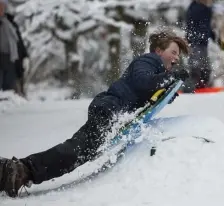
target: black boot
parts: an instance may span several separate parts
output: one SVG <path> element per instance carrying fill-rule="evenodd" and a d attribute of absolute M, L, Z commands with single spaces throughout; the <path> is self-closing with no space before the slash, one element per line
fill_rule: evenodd
<path fill-rule="evenodd" d="M 7 159 L 3 158 L 4 159 L 0 159 L 0 191 L 5 191 L 10 197 L 14 197 L 18 196 L 18 192 L 21 187 L 24 186 L 30 186 L 30 182 L 31 178 L 30 172 L 26 166 L 19 160 L 15 158 L 11 159 Z"/>

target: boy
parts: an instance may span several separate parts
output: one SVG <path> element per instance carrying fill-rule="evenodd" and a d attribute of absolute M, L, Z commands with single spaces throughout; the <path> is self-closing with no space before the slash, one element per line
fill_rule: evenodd
<path fill-rule="evenodd" d="M 26 185 L 31 181 L 37 185 L 44 181 L 61 176 L 72 171 L 79 166 L 90 160 L 96 156 L 98 147 L 104 142 L 105 134 L 111 127 L 110 122 L 114 114 L 125 112 L 133 112 L 137 109 L 144 106 L 155 91 L 168 86 L 172 82 L 177 79 L 185 80 L 188 76 L 188 72 L 183 69 L 175 72 L 171 71 L 172 66 L 178 62 L 181 53 L 188 54 L 188 47 L 186 43 L 182 38 L 178 37 L 173 33 L 167 32 L 159 32 L 151 35 L 149 39 L 150 43 L 150 53 L 146 53 L 132 61 L 122 76 L 110 86 L 108 90 L 97 95 L 90 104 L 88 110 L 88 120 L 72 137 L 61 144 L 57 145 L 46 151 L 31 155 L 25 158 L 19 159 L 0 159 L 0 191 L 5 191 L 9 196 L 14 197 L 18 195 L 18 191 L 22 185 Z"/>

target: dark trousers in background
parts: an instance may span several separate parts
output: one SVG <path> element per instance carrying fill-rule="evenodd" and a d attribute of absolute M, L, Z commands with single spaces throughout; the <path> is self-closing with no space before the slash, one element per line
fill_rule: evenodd
<path fill-rule="evenodd" d="M 7 90 L 15 90 L 16 86 L 16 79 L 17 77 L 15 65 L 14 63 L 10 61 L 10 59 L 9 55 L 1 53 L 0 54 L 0 90 L 6 91 Z"/>
<path fill-rule="evenodd" d="M 188 64 L 188 68 L 190 73 L 190 77 L 185 83 L 185 85 L 183 89 L 184 92 L 193 92 L 195 89 L 200 88 L 210 87 L 210 82 L 211 68 L 209 59 L 208 54 L 207 46 L 196 46 L 191 48 L 192 49 L 190 54 Z"/>
<path fill-rule="evenodd" d="M 53 147 L 50 149 L 39 153 L 33 154 L 21 160 L 30 170 L 32 174 L 32 179 L 35 184 L 39 184 L 44 181 L 57 177 L 61 176 L 66 173 L 70 172 L 79 166 L 92 159 L 97 154 L 97 150 L 101 144 L 105 141 L 105 133 L 111 128 L 110 125 L 112 115 L 109 114 L 102 109 L 97 107 L 93 109 L 89 108 L 89 116 L 87 122 L 73 135 L 71 139 L 68 139 L 63 143 Z"/>

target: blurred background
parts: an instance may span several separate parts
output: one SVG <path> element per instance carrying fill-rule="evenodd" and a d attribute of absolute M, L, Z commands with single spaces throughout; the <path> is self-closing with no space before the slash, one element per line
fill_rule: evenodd
<path fill-rule="evenodd" d="M 16 92 L 20 95 L 28 99 L 36 98 L 43 100 L 52 97 L 56 99 L 77 99 L 85 97 L 93 97 L 101 91 L 106 89 L 109 85 L 121 75 L 133 58 L 145 52 L 148 52 L 148 40 L 149 34 L 160 27 L 168 26 L 180 35 L 185 36 L 186 20 L 186 11 L 192 1 L 190 0 L 75 0 L 8 0 L 8 5 L 7 12 L 14 17 L 14 20 L 18 26 L 27 53 L 24 57 L 22 62 L 23 68 L 19 81 L 20 87 Z M 219 87 L 224 86 L 224 52 L 214 41 L 209 41 L 208 49 L 212 67 L 212 73 L 210 77 L 211 85 Z M 212 6 L 213 10 L 212 23 L 212 27 L 219 38 L 224 38 L 224 1 L 214 1 Z M 186 67 L 187 59 L 182 59 L 179 67 Z"/>

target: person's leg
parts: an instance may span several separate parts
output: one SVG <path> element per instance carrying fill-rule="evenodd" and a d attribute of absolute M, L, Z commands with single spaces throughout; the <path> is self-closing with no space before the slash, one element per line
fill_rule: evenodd
<path fill-rule="evenodd" d="M 70 172 L 79 166 L 90 160 L 96 156 L 98 147 L 104 142 L 105 138 L 105 133 L 110 126 L 110 116 L 107 115 L 99 109 L 98 113 L 90 118 L 88 120 L 72 137 L 73 138 L 67 140 L 63 143 L 53 147 L 50 149 L 39 153 L 33 154 L 25 158 L 19 160 L 15 158 L 11 160 L 7 159 L 0 159 L 0 191 L 5 191 L 9 196 L 14 197 L 18 195 L 18 189 L 23 185 L 27 185 L 31 181 L 36 184 L 39 184 L 44 181 L 57 177 L 61 176 L 66 173 Z"/>
<path fill-rule="evenodd" d="M 202 48 L 201 55 L 201 69 L 200 82 L 197 87 L 199 88 L 203 88 L 211 86 L 208 84 L 210 84 L 211 68 L 210 61 L 208 55 L 207 49 L 205 47 L 203 50 Z"/>
<path fill-rule="evenodd" d="M 106 127 L 109 121 L 106 117 L 100 115 L 95 118 L 90 119 L 73 135 L 71 139 L 66 140 L 65 142 L 54 147 L 46 151 L 31 155 L 21 160 L 30 170 L 32 175 L 32 181 L 37 184 L 50 179 L 61 176 L 66 173 L 69 173 L 77 167 L 83 164 L 89 160 L 96 155 L 96 149 L 100 146 L 104 139 L 103 132 L 103 128 Z"/>
<path fill-rule="evenodd" d="M 187 67 L 189 71 L 190 77 L 190 78 L 185 81 L 184 84 L 183 88 L 183 92 L 188 93 L 193 93 L 195 89 L 197 84 L 200 80 L 200 69 L 198 69 L 199 67 L 199 60 L 198 52 L 196 50 L 192 49 L 192 51 L 189 56 L 188 62 L 188 66 Z"/>
<path fill-rule="evenodd" d="M 0 90 L 3 90 L 3 81 L 4 71 L 6 68 L 5 67 L 5 63 L 3 62 L 5 62 L 4 58 L 5 60 L 5 55 L 4 54 L 0 52 Z"/>
<path fill-rule="evenodd" d="M 3 84 L 3 69 L 2 71 L 0 67 L 0 90 L 4 89 L 2 88 Z"/>
<path fill-rule="evenodd" d="M 20 59 L 15 62 L 16 70 L 16 93 L 23 97 L 26 97 L 24 86 L 25 86 L 24 83 L 25 83 L 24 78 L 24 69 L 21 61 L 24 59 Z"/>
<path fill-rule="evenodd" d="M 16 84 L 16 70 L 15 65 L 14 63 L 10 61 L 10 59 L 9 55 L 5 55 L 5 57 L 6 58 L 2 59 L 1 64 L 2 64 L 4 69 L 2 70 L 4 71 L 3 74 L 3 82 L 2 87 L 3 91 L 10 90 L 14 90 L 15 92 Z"/>
<path fill-rule="evenodd" d="M 105 138 L 105 133 L 111 129 L 112 124 L 112 116 L 120 110 L 120 104 L 110 108 L 102 105 L 94 106 L 98 103 L 106 101 L 105 99 L 107 98 L 113 101 L 107 96 L 104 100 L 100 99 L 98 100 L 95 98 L 90 105 L 88 111 L 88 120 L 71 138 L 67 140 L 63 143 L 56 146 L 46 151 L 31 155 L 21 160 L 30 170 L 32 175 L 32 179 L 34 183 L 38 184 L 42 182 L 53 178 L 58 177 L 73 170 L 77 167 L 92 159 L 97 154 L 97 150 L 102 143 L 104 142 Z"/>
<path fill-rule="evenodd" d="M 188 66 L 189 71 L 190 73 L 190 77 L 185 83 L 185 89 L 184 87 L 185 92 L 194 92 L 195 89 L 204 87 L 208 85 L 210 78 L 211 70 L 210 66 L 206 47 L 201 47 L 197 46 L 197 47 L 192 48 L 192 51 L 189 57 Z"/>

